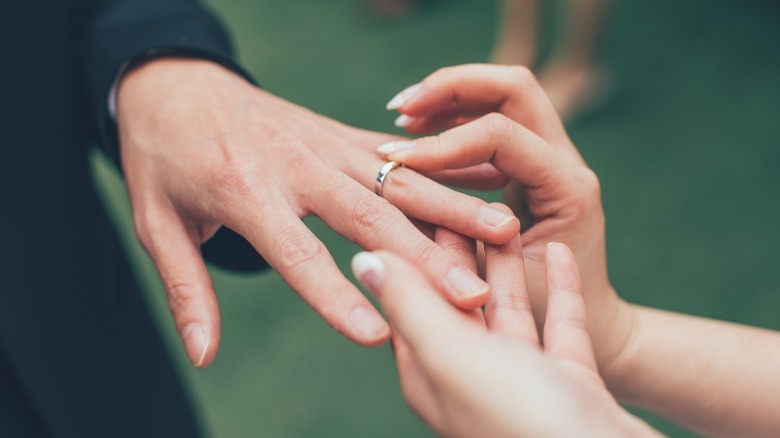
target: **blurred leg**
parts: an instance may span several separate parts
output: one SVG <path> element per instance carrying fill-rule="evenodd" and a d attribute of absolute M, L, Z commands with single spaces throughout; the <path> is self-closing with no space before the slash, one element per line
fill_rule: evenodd
<path fill-rule="evenodd" d="M 538 0 L 502 0 L 503 5 L 499 5 L 499 29 L 492 57 L 492 62 L 501 64 L 532 66 L 536 54 L 537 32 L 537 22 L 539 18 Z"/>
<path fill-rule="evenodd" d="M 579 63 L 585 65 L 590 65 L 594 63 L 598 46 L 598 42 L 602 28 L 605 9 L 605 0 L 566 0 L 566 13 L 564 31 L 564 39 L 557 57 L 564 59 L 571 63 Z"/>
<path fill-rule="evenodd" d="M 563 118 L 568 117 L 592 103 L 593 99 L 598 99 L 598 89 L 601 78 L 598 66 L 597 55 L 607 0 L 565 0 L 565 12 L 562 42 L 540 74 L 540 81 Z"/>
<path fill-rule="evenodd" d="M 375 17 L 383 19 L 390 19 L 403 18 L 413 14 L 423 8 L 437 2 L 439 0 L 368 0 L 366 3 L 369 13 Z"/>

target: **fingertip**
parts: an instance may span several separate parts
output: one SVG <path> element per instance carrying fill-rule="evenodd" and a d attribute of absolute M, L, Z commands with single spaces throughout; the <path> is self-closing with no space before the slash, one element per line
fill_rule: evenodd
<path fill-rule="evenodd" d="M 371 347 L 381 345 L 389 339 L 390 335 L 390 328 L 386 321 L 383 319 L 375 309 L 358 306 L 351 311 L 349 315 L 349 325 L 352 332 L 352 338 L 357 342 L 362 345 Z"/>
<path fill-rule="evenodd" d="M 356 253 L 351 260 L 351 268 L 356 278 L 374 295 L 378 295 L 382 282 L 385 276 L 386 267 L 384 262 L 377 254 L 367 251 Z"/>
<path fill-rule="evenodd" d="M 353 340 L 362 345 L 370 347 L 380 345 L 387 341 L 390 336 L 390 327 L 377 310 L 372 307 L 358 305 L 349 312 L 348 321 L 348 329 Z M 355 276 L 374 296 L 379 297 L 379 293 L 386 274 L 386 265 L 381 256 L 373 252 L 363 251 L 354 255 L 351 261 L 351 267 Z"/>
<path fill-rule="evenodd" d="M 394 124 L 396 127 L 401 128 L 406 128 L 415 123 L 416 119 L 412 117 L 408 116 L 404 114 L 401 114 L 395 119 Z"/>
<path fill-rule="evenodd" d="M 447 273 L 445 281 L 447 291 L 453 304 L 463 309 L 474 309 L 480 307 L 486 303 L 490 295 L 490 286 L 473 272 L 460 266 L 455 266 Z"/>
<path fill-rule="evenodd" d="M 478 309 L 482 307 L 489 301 L 490 295 L 490 288 L 488 287 L 485 291 L 475 295 L 471 295 L 466 297 L 461 296 L 457 296 L 454 304 L 461 309 L 466 310 L 473 310 Z"/>
<path fill-rule="evenodd" d="M 514 213 L 510 207 L 504 203 L 500 202 L 492 202 L 488 204 L 495 208 L 503 211 L 509 214 L 514 214 Z"/>
<path fill-rule="evenodd" d="M 520 234 L 521 223 L 509 207 L 500 203 L 493 203 L 482 206 L 479 210 L 479 218 L 484 227 L 485 233 L 481 240 L 493 245 L 502 245 L 508 243 Z"/>
<path fill-rule="evenodd" d="M 548 296 L 548 302 L 559 291 L 569 291 L 583 296 L 582 283 L 577 263 L 573 253 L 567 245 L 559 242 L 548 242 L 545 258 L 546 270 L 546 280 L 549 293 Z"/>
<path fill-rule="evenodd" d="M 553 251 L 551 252 L 561 254 L 561 251 L 565 251 L 569 248 L 564 244 L 560 242 L 552 241 L 551 241 L 547 243 L 547 247 L 548 251 Z"/>
<path fill-rule="evenodd" d="M 546 263 L 555 267 L 560 266 L 567 265 L 570 263 L 576 263 L 574 260 L 574 256 L 570 248 L 566 245 L 560 242 L 551 241 L 547 243 L 546 258 Z"/>
<path fill-rule="evenodd" d="M 416 96 L 422 87 L 422 83 L 418 83 L 410 86 L 403 90 L 399 93 L 394 96 L 386 105 L 386 110 L 397 110 L 404 106 Z"/>
<path fill-rule="evenodd" d="M 212 343 L 211 338 L 207 333 L 201 323 L 191 323 L 182 330 L 181 334 L 187 354 L 191 362 L 195 367 L 202 368 L 208 366 L 214 359 L 215 353 L 209 354 Z"/>

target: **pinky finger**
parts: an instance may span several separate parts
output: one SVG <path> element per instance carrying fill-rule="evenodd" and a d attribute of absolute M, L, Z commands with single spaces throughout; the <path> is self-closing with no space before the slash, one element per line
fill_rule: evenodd
<path fill-rule="evenodd" d="M 144 246 L 153 260 L 164 285 L 171 313 L 190 360 L 197 367 L 204 367 L 210 364 L 216 355 L 220 338 L 220 313 L 212 282 L 200 252 L 198 243 L 191 237 L 181 220 L 172 213 L 164 214 L 155 224 L 141 226 L 140 229 L 154 229 L 150 231 L 138 233 Z"/>

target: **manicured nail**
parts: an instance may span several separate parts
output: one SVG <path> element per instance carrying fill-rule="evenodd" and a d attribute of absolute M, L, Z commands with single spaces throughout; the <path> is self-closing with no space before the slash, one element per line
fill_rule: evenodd
<path fill-rule="evenodd" d="M 357 279 L 373 293 L 378 291 L 385 274 L 385 266 L 383 261 L 371 252 L 359 252 L 352 258 L 351 265 L 353 272 Z"/>
<path fill-rule="evenodd" d="M 384 144 L 378 147 L 377 150 L 380 154 L 387 155 L 393 154 L 397 153 L 401 151 L 406 151 L 411 149 L 415 147 L 416 143 L 415 141 L 393 141 Z"/>
<path fill-rule="evenodd" d="M 475 274 L 466 268 L 460 267 L 456 267 L 451 269 L 447 275 L 446 279 L 452 289 L 462 298 L 468 298 L 486 293 L 489 289 L 489 285 L 483 281 Z"/>
<path fill-rule="evenodd" d="M 385 322 L 374 312 L 363 307 L 357 307 L 350 312 L 350 322 L 351 326 L 357 335 L 362 338 L 368 340 L 373 340 L 383 335 L 387 328 Z"/>
<path fill-rule="evenodd" d="M 405 89 L 399 93 L 390 100 L 386 106 L 386 110 L 393 110 L 397 109 L 401 107 L 418 93 L 422 85 L 423 84 L 418 83 L 411 86 Z"/>
<path fill-rule="evenodd" d="M 190 359 L 195 366 L 198 367 L 202 366 L 209 344 L 209 342 L 202 327 L 199 323 L 190 323 L 182 332 L 186 350 Z"/>
<path fill-rule="evenodd" d="M 404 128 L 410 125 L 414 120 L 414 119 L 406 115 L 402 114 L 398 116 L 394 122 L 395 127 Z"/>
<path fill-rule="evenodd" d="M 514 216 L 494 207 L 488 205 L 480 207 L 480 218 L 487 226 L 494 228 L 498 228 L 503 226 L 510 222 L 514 219 Z"/>

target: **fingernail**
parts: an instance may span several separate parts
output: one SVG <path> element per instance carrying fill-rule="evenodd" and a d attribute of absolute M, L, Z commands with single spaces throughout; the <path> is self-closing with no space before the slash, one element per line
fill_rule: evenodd
<path fill-rule="evenodd" d="M 209 344 L 209 342 L 202 327 L 199 323 L 190 323 L 182 332 L 186 350 L 190 359 L 195 366 L 198 367 L 202 366 Z"/>
<path fill-rule="evenodd" d="M 392 98 L 387 104 L 386 107 L 387 110 L 394 110 L 399 108 L 402 106 L 418 93 L 421 87 L 420 83 L 411 86 L 405 89 Z"/>
<path fill-rule="evenodd" d="M 488 205 L 480 207 L 480 218 L 487 226 L 494 228 L 498 228 L 510 222 L 514 219 L 514 216 L 494 207 Z"/>
<path fill-rule="evenodd" d="M 469 270 L 462 267 L 456 267 L 451 269 L 447 275 L 446 280 L 454 291 L 462 298 L 467 298 L 483 294 L 489 290 L 489 285 L 483 281 L 472 272 Z"/>
<path fill-rule="evenodd" d="M 363 307 L 357 307 L 350 312 L 350 323 L 356 334 L 364 339 L 375 339 L 383 335 L 386 329 L 386 324 L 376 313 Z"/>
<path fill-rule="evenodd" d="M 396 118 L 394 122 L 395 127 L 404 128 L 410 125 L 413 121 L 413 119 L 406 115 L 402 114 Z"/>
<path fill-rule="evenodd" d="M 377 150 L 380 153 L 384 155 L 388 155 L 396 153 L 402 151 L 410 150 L 416 146 L 416 141 L 393 141 L 384 144 L 378 147 Z"/>
<path fill-rule="evenodd" d="M 373 293 L 378 291 L 384 277 L 385 269 L 384 262 L 377 256 L 370 252 L 359 252 L 352 258 L 351 265 L 353 272 L 357 279 Z"/>
<path fill-rule="evenodd" d="M 562 254 L 569 249 L 568 248 L 564 243 L 552 241 L 547 243 L 547 251 L 549 254 L 558 255 Z"/>

